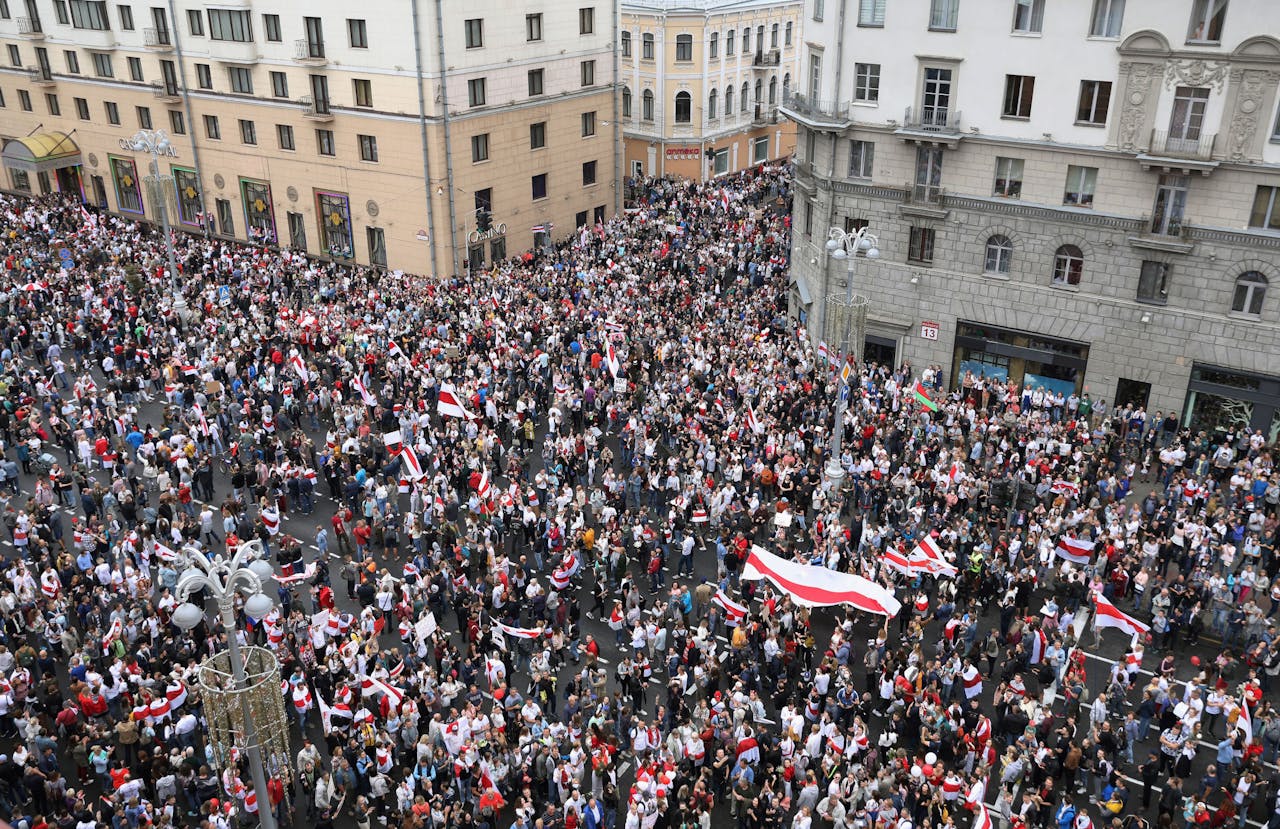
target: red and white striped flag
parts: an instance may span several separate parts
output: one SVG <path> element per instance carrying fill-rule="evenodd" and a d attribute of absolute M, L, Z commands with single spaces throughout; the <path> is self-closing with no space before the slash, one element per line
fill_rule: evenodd
<path fill-rule="evenodd" d="M 759 435 L 765 433 L 765 428 L 756 415 L 753 407 L 748 405 L 746 410 L 745 419 L 746 424 L 753 434 Z"/>
<path fill-rule="evenodd" d="M 310 377 L 309 372 L 304 361 L 300 355 L 295 354 L 290 359 L 290 364 L 304 384 L 310 382 Z"/>
<path fill-rule="evenodd" d="M 926 534 L 920 541 L 914 549 L 910 557 L 911 561 L 921 567 L 922 571 L 932 575 L 955 576 L 959 573 L 958 569 L 948 562 L 932 537 Z"/>
<path fill-rule="evenodd" d="M 280 515 L 278 509 L 271 507 L 267 507 L 261 511 L 260 516 L 266 529 L 271 536 L 277 535 L 280 530 Z"/>
<path fill-rule="evenodd" d="M 972 699 L 978 696 L 982 693 L 982 675 L 974 665 L 970 664 L 962 673 L 961 678 L 963 682 L 966 699 Z"/>
<path fill-rule="evenodd" d="M 1078 497 L 1080 493 L 1080 489 L 1079 485 L 1064 479 L 1059 479 L 1054 481 L 1050 488 L 1051 491 L 1057 494 L 1065 495 L 1071 497 Z"/>
<path fill-rule="evenodd" d="M 395 341 L 391 339 L 388 343 L 387 349 L 390 356 L 397 359 L 405 359 L 405 354 Z"/>
<path fill-rule="evenodd" d="M 728 626 L 735 627 L 741 623 L 747 614 L 748 608 L 744 605 L 734 601 L 721 589 L 719 589 L 711 601 L 725 611 L 725 621 Z"/>
<path fill-rule="evenodd" d="M 210 430 L 201 406 L 197 403 L 193 404 L 193 409 L 197 415 L 202 434 L 207 438 L 210 434 Z"/>
<path fill-rule="evenodd" d="M 455 387 L 449 383 L 442 383 L 438 395 L 437 411 L 442 416 L 466 419 L 478 419 L 467 411 L 463 405 L 462 400 Z"/>
<path fill-rule="evenodd" d="M 1080 565 L 1088 565 L 1093 555 L 1094 544 L 1090 540 L 1066 536 L 1059 539 L 1056 549 L 1057 555 L 1073 563 Z"/>
<path fill-rule="evenodd" d="M 505 624 L 499 621 L 495 621 L 495 625 L 504 635 L 526 640 L 536 639 L 543 635 L 543 630 L 517 627 Z"/>
<path fill-rule="evenodd" d="M 612 376 L 617 378 L 621 370 L 620 361 L 617 356 L 613 343 L 608 343 L 606 351 L 606 364 Z"/>
<path fill-rule="evenodd" d="M 378 402 L 376 398 L 367 388 L 359 376 L 352 378 L 352 385 L 359 393 L 364 404 L 368 406 L 377 406 Z"/>
<path fill-rule="evenodd" d="M 1094 625 L 1096 629 L 1113 628 L 1121 630 L 1133 637 L 1146 634 L 1149 630 L 1149 626 L 1142 623 L 1122 612 L 1100 593 L 1094 593 L 1095 616 Z"/>
<path fill-rule="evenodd" d="M 406 444 L 401 447 L 400 455 L 409 479 L 415 482 L 425 477 L 425 473 L 422 468 L 418 458 L 411 447 Z"/>

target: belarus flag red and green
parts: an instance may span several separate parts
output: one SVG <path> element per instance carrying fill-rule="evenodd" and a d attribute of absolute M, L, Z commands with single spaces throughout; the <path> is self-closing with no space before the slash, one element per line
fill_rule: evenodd
<path fill-rule="evenodd" d="M 936 412 L 939 407 L 938 403 L 929 397 L 925 388 L 918 380 L 914 388 L 914 395 L 915 401 L 925 408 L 932 412 Z"/>

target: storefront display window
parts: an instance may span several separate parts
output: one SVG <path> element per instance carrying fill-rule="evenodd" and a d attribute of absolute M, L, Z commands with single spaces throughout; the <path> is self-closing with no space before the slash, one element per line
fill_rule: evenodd
<path fill-rule="evenodd" d="M 133 160 L 112 157 L 110 163 L 117 200 L 118 209 L 123 212 L 128 212 L 140 214 L 144 212 L 140 181 L 137 174 L 136 166 Z"/>
<path fill-rule="evenodd" d="M 274 211 L 270 186 L 263 182 L 242 179 L 241 184 L 247 232 L 251 241 L 268 244 L 274 244 L 277 238 L 274 217 Z"/>
<path fill-rule="evenodd" d="M 951 382 L 962 385 L 967 376 L 1003 383 L 1011 382 L 1020 387 L 1051 389 L 1064 395 L 1081 392 L 1089 353 L 1088 344 L 1056 339 L 1039 334 L 1008 329 L 978 323 L 958 322 Z"/>
<path fill-rule="evenodd" d="M 172 171 L 177 193 L 178 219 L 181 224 L 198 225 L 200 221 L 201 203 L 198 181 L 194 170 L 174 166 Z"/>
<path fill-rule="evenodd" d="M 324 252 L 336 258 L 349 259 L 354 257 L 349 200 L 346 194 L 318 191 L 316 195 L 319 221 Z"/>

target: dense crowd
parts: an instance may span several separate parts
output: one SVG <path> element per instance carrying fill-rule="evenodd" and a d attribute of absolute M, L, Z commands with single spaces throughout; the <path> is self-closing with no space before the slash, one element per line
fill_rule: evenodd
<path fill-rule="evenodd" d="M 1280 482 L 1266 435 L 1190 433 L 1169 415 L 945 374 L 936 367 L 856 365 L 838 490 L 822 486 L 839 361 L 786 315 L 790 182 L 786 168 L 766 167 L 704 183 L 644 180 L 634 210 L 487 271 L 444 280 L 311 260 L 300 253 L 177 234 L 178 279 L 164 270 L 163 239 L 153 228 L 55 199 L 0 198 L 4 267 L 0 503 L 10 545 L 0 597 L 0 811 L 19 829 L 251 824 L 268 807 L 282 824 L 537 829 L 703 829 L 732 819 L 740 829 L 904 829 L 955 826 L 1079 829 L 1137 819 L 1163 827 L 1279 824 L 1280 719 L 1272 703 L 1280 656 L 1275 630 Z M 246 767 L 218 768 L 208 747 L 193 667 L 232 636 L 276 651 L 296 750 L 273 761 L 267 797 L 253 791 Z M 212 618 L 188 633 L 173 624 L 177 579 L 188 555 L 225 553 L 256 538 L 279 572 L 277 611 L 227 632 Z M 740 578 L 754 544 L 790 559 L 862 575 L 895 591 L 904 608 L 890 620 L 839 607 L 813 611 L 770 582 Z M 1102 630 L 1076 638 L 1099 595 L 1150 626 L 1112 666 L 1094 657 Z M 903 575 L 883 561 L 929 539 L 956 568 L 955 576 Z M 1062 538 L 1092 547 L 1081 565 L 1058 555 Z M 1222 642 L 1217 658 L 1186 656 L 1203 641 Z"/>

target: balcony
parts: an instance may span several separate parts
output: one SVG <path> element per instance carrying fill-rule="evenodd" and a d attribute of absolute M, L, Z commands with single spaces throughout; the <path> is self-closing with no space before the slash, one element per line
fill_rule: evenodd
<path fill-rule="evenodd" d="M 181 102 L 182 98 L 181 91 L 176 82 L 154 81 L 151 84 L 155 98 L 161 102 L 170 103 L 176 103 Z"/>
<path fill-rule="evenodd" d="M 27 67 L 27 71 L 30 83 L 34 85 L 46 87 L 56 85 L 56 80 L 52 73 L 48 68 L 32 67 Z"/>
<path fill-rule="evenodd" d="M 311 96 L 305 96 L 299 99 L 299 105 L 303 108 L 303 117 L 318 122 L 330 122 L 334 120 L 334 114 L 331 108 L 331 101 L 327 98 L 316 99 Z"/>
<path fill-rule="evenodd" d="M 210 57 L 220 62 L 245 64 L 255 63 L 259 57 L 256 43 L 252 40 L 248 41 L 224 40 L 210 39 L 209 44 Z"/>
<path fill-rule="evenodd" d="M 147 28 L 144 31 L 144 44 L 146 48 L 157 51 L 166 52 L 173 49 L 171 32 L 167 29 Z"/>
<path fill-rule="evenodd" d="M 947 107 L 922 106 L 918 108 L 907 108 L 902 125 L 895 130 L 896 134 L 909 141 L 921 140 L 931 143 L 943 143 L 953 147 L 959 142 L 960 134 L 961 112 Z"/>
<path fill-rule="evenodd" d="M 825 101 L 791 92 L 786 92 L 783 97 L 783 102 L 780 112 L 784 117 L 813 129 L 835 131 L 846 129 L 853 124 L 849 104 L 843 102 Z"/>
<path fill-rule="evenodd" d="M 1130 236 L 1128 240 L 1131 246 L 1138 249 L 1163 253 L 1188 254 L 1194 250 L 1195 244 L 1190 238 L 1188 226 L 1184 224 L 1184 216 L 1180 210 L 1166 214 L 1162 211 L 1157 211 L 1138 235 Z"/>
<path fill-rule="evenodd" d="M 766 107 L 762 105 L 756 105 L 754 109 L 752 121 L 751 123 L 752 127 L 764 127 L 778 123 L 778 110 L 774 107 Z"/>
<path fill-rule="evenodd" d="M 756 52 L 752 62 L 752 68 L 762 70 L 779 67 L 781 62 L 780 50 Z"/>
<path fill-rule="evenodd" d="M 23 38 L 30 40 L 43 40 L 45 37 L 39 18 L 27 17 L 17 17 L 18 35 Z"/>
<path fill-rule="evenodd" d="M 1137 157 L 1144 169 L 1165 172 L 1183 171 L 1188 173 L 1195 172 L 1207 175 L 1219 165 L 1213 158 L 1216 145 L 1216 134 L 1202 134 L 1196 138 L 1187 138 L 1172 136 L 1166 131 L 1153 130 L 1149 142 L 1149 149 L 1145 152 L 1140 152 Z"/>
<path fill-rule="evenodd" d="M 295 42 L 295 60 L 305 65 L 316 66 L 324 66 L 327 62 L 323 43 L 304 39 L 300 39 Z"/>
<path fill-rule="evenodd" d="M 904 200 L 899 206 L 899 213 L 905 216 L 930 219 L 945 219 L 948 213 L 943 204 L 946 191 L 940 186 L 914 183 L 908 183 L 903 186 Z"/>

